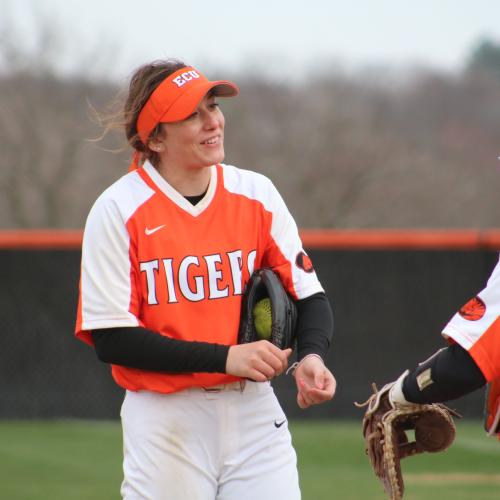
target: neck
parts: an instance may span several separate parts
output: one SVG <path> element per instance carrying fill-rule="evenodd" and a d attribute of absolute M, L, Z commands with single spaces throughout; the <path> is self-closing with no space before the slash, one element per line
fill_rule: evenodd
<path fill-rule="evenodd" d="M 196 196 L 206 191 L 210 182 L 211 174 L 211 166 L 192 169 L 185 169 L 181 170 L 173 169 L 160 165 L 158 169 L 159 172 L 172 187 L 179 193 L 184 196 Z"/>

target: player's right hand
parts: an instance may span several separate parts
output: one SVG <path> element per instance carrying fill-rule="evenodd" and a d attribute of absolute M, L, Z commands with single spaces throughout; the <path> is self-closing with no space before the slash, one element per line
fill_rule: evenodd
<path fill-rule="evenodd" d="M 283 350 L 280 349 L 267 340 L 260 340 L 260 341 L 230 346 L 226 363 L 226 373 L 232 375 L 250 379 L 259 382 L 263 382 L 271 379 L 283 373 L 288 368 L 288 359 L 292 352 L 290 348 Z"/>

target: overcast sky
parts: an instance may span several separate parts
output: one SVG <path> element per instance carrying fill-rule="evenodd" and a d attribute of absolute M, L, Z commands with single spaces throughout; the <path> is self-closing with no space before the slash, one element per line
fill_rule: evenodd
<path fill-rule="evenodd" d="M 459 68 L 475 43 L 482 37 L 489 37 L 500 43 L 500 0 L 366 0 L 362 1 L 332 0 L 216 0 L 212 1 L 192 0 L 0 0 L 2 18 L 13 20 L 22 30 L 27 44 L 32 43 L 33 24 L 41 17 L 55 26 L 60 24 L 68 42 L 60 56 L 63 65 L 89 64 L 88 54 L 97 50 L 108 64 L 100 69 L 114 77 L 124 78 L 138 65 L 150 60 L 167 57 L 178 57 L 200 68 L 233 67 L 235 71 L 263 61 L 285 79 L 299 72 L 311 72 L 316 67 L 334 60 L 346 68 L 383 65 L 398 66 L 424 65 L 451 71 Z"/>

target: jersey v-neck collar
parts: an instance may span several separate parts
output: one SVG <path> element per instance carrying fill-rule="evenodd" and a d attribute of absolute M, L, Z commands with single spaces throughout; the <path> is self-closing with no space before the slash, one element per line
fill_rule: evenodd
<path fill-rule="evenodd" d="M 146 161 L 143 166 L 144 171 L 161 192 L 167 196 L 170 200 L 180 208 L 195 217 L 204 212 L 209 206 L 215 195 L 217 184 L 217 169 L 215 165 L 210 166 L 210 179 L 208 188 L 204 196 L 196 205 L 192 205 L 185 197 L 172 187 L 149 161 Z"/>

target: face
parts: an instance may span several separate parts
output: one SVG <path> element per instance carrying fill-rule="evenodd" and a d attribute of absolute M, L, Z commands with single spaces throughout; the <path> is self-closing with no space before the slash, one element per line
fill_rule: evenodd
<path fill-rule="evenodd" d="M 188 169 L 206 167 L 223 161 L 224 157 L 224 145 L 223 147 L 225 121 L 214 96 L 206 95 L 200 103 L 194 113 L 182 121 L 171 123 L 163 123 L 161 138 L 156 140 L 153 149 L 159 150 L 160 167 L 182 169 Z"/>

